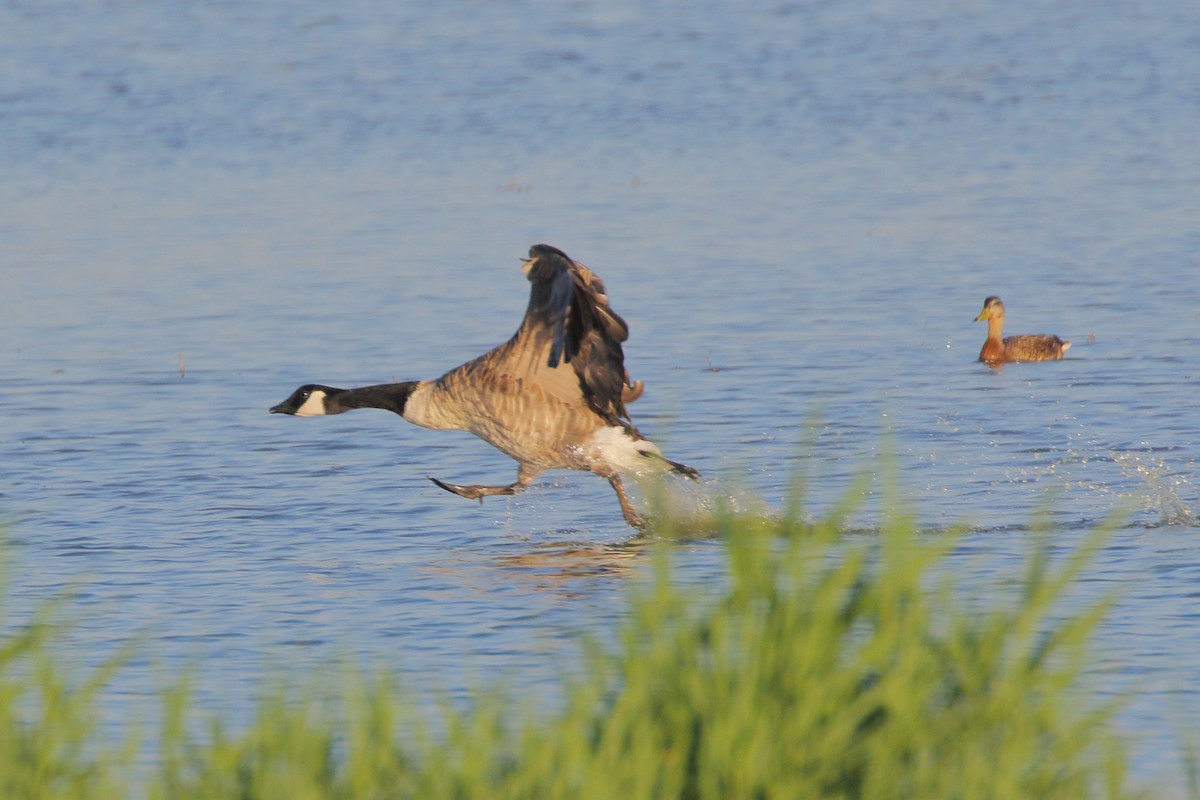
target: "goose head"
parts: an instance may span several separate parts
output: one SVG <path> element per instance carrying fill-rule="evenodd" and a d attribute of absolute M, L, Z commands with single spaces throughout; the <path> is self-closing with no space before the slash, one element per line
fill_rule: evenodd
<path fill-rule="evenodd" d="M 270 413 L 280 413 L 303 417 L 317 416 L 335 413 L 339 413 L 340 409 L 328 402 L 329 398 L 343 392 L 344 390 L 316 384 L 307 384 L 298 388 L 284 401 L 270 408 Z"/>

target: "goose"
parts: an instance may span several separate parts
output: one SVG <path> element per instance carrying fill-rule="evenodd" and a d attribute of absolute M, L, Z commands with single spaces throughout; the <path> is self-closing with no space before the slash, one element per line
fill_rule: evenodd
<path fill-rule="evenodd" d="M 1055 335 L 1045 334 L 1016 335 L 1001 338 L 1005 313 L 1005 306 L 998 296 L 990 296 L 985 299 L 983 309 L 974 321 L 988 320 L 988 336 L 980 352 L 978 361 L 990 363 L 1061 360 L 1071 343 Z"/>
<path fill-rule="evenodd" d="M 318 384 L 304 384 L 269 412 L 304 417 L 337 414 L 360 408 L 385 409 L 425 428 L 471 432 L 518 462 L 517 481 L 505 486 L 459 485 L 429 477 L 436 486 L 467 499 L 519 493 L 547 469 L 587 470 L 607 479 L 617 496 L 626 524 L 644 530 L 647 520 L 633 507 L 622 481 L 622 474 L 676 473 L 695 480 L 700 474 L 691 467 L 668 459 L 632 425 L 625 404 L 638 399 L 644 388 L 641 381 L 631 383 L 625 370 L 622 344 L 628 337 L 628 324 L 610 307 L 604 284 L 591 270 L 551 245 L 533 245 L 521 269 L 531 285 L 528 307 L 518 330 L 507 342 L 433 380 L 409 381 L 345 389 Z"/>

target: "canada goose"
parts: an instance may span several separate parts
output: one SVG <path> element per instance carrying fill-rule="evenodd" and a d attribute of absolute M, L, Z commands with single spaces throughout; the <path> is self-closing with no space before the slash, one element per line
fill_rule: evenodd
<path fill-rule="evenodd" d="M 988 336 L 980 352 L 979 361 L 988 363 L 1060 360 L 1071 344 L 1055 335 L 1045 334 L 1018 335 L 1001 338 L 1005 313 L 1004 305 L 998 296 L 990 296 L 985 299 L 983 309 L 974 321 L 988 320 Z"/>
<path fill-rule="evenodd" d="M 700 475 L 694 468 L 666 459 L 656 445 L 645 439 L 631 423 L 625 405 L 642 394 L 642 382 L 631 383 L 624 368 L 622 344 L 628 337 L 628 324 L 610 308 L 603 282 L 588 268 L 550 245 L 534 245 L 521 269 L 531 284 L 530 301 L 521 325 L 509 341 L 435 379 L 343 389 L 315 384 L 303 385 L 270 412 L 302 416 L 337 414 L 357 408 L 385 408 L 424 428 L 468 430 L 519 462 L 517 481 L 507 486 L 457 485 L 430 478 L 439 487 L 468 499 L 517 494 L 546 469 L 587 470 L 607 478 L 617 495 L 627 524 L 642 529 L 646 521 L 632 506 L 621 480 L 621 473 L 675 472 L 694 479 Z"/>

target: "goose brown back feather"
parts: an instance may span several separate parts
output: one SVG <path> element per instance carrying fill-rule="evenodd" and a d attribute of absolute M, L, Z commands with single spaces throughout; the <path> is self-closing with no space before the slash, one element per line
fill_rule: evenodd
<path fill-rule="evenodd" d="M 579 468 L 573 461 L 580 443 L 602 427 L 620 426 L 635 440 L 643 438 L 629 420 L 625 397 L 638 398 L 643 389 L 640 382 L 629 385 L 622 345 L 628 337 L 628 325 L 610 306 L 604 284 L 591 270 L 550 245 L 534 245 L 522 269 L 531 285 L 529 305 L 519 328 L 507 342 L 440 377 L 426 395 L 418 392 L 412 412 L 405 417 L 428 427 L 450 427 L 469 430 L 521 462 L 548 468 L 563 466 Z"/>

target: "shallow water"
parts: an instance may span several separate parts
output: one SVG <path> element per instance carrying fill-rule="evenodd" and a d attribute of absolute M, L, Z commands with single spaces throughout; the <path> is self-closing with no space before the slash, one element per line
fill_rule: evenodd
<path fill-rule="evenodd" d="M 1120 598 L 1096 646 L 1095 691 L 1132 693 L 1123 722 L 1138 738 L 1138 775 L 1177 780 L 1174 731 L 1200 723 L 1194 664 L 1200 641 L 1197 364 L 1200 75 L 1195 8 L 1179 1 L 1140 10 L 1113 2 L 903 5 L 879 0 L 861 4 L 532 4 L 255 4 L 251 6 L 8 4 L 0 12 L 0 257 L 6 311 L 0 318 L 0 505 L 16 545 L 15 608 L 75 587 L 83 608 L 64 648 L 87 664 L 139 632 L 149 652 L 118 679 L 113 691 L 136 706 L 185 665 L 196 664 L 200 695 L 237 713 L 276 667 L 318 668 L 343 655 L 459 688 L 497 670 L 531 686 L 555 676 L 577 632 L 605 632 L 621 617 L 626 579 L 644 562 L 606 484 L 589 475 L 550 473 L 522 497 L 465 503 L 424 480 L 511 482 L 513 463 L 469 435 L 419 430 L 381 412 L 303 421 L 265 413 L 301 382 L 350 385 L 435 376 L 510 336 L 527 300 L 517 261 L 534 241 L 552 242 L 597 270 L 633 331 L 626 363 L 649 388 L 631 410 L 641 430 L 706 475 L 703 496 L 780 508 L 800 473 L 811 515 L 831 509 L 859 474 L 890 452 L 923 526 L 969 526 L 956 564 L 979 585 L 1002 584 L 1024 557 L 1035 512 L 1048 507 L 1056 539 L 1068 548 L 1113 512 L 1127 519 L 1075 595 L 1081 607 L 1112 589 Z M 1064 362 L 989 369 L 974 362 L 985 331 L 971 321 L 989 293 L 1005 298 L 1009 332 L 1056 332 L 1074 343 Z M 701 589 L 719 568 L 719 544 L 680 544 L 679 566 Z M 878 484 L 856 523 L 869 529 L 878 512 Z"/>

